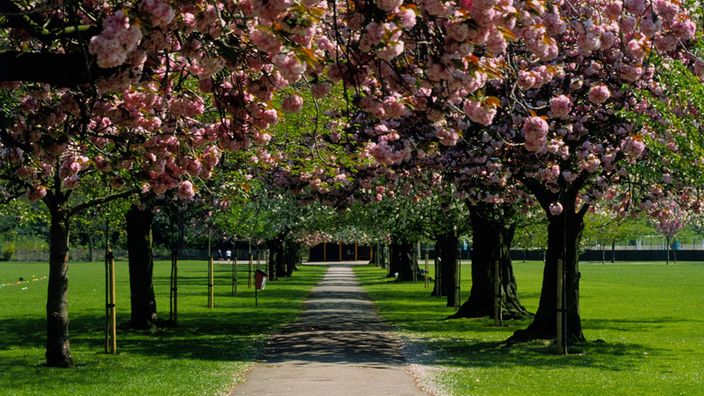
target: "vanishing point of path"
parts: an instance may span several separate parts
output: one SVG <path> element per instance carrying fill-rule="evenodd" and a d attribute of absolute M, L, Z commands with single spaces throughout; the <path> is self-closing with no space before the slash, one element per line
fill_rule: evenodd
<path fill-rule="evenodd" d="M 399 344 L 385 335 L 386 327 L 374 310 L 364 291 L 359 285 L 351 268 L 352 263 L 332 264 L 323 280 L 313 290 L 301 318 L 273 337 L 267 349 L 264 361 L 246 375 L 246 381 L 234 389 L 231 395 L 324 396 L 332 395 L 349 396 L 428 396 L 415 386 L 413 379 L 405 370 Z"/>

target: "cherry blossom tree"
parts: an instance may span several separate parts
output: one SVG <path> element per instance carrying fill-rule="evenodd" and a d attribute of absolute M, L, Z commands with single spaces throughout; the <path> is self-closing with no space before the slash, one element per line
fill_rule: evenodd
<path fill-rule="evenodd" d="M 44 200 L 52 215 L 52 254 L 48 313 L 47 361 L 50 366 L 71 367 L 73 362 L 68 341 L 67 274 L 68 219 L 76 213 L 93 205 L 139 192 L 159 195 L 176 188 L 181 199 L 194 197 L 199 179 L 209 179 L 222 151 L 234 151 L 267 142 L 266 128 L 278 121 L 278 113 L 268 105 L 275 91 L 301 78 L 308 65 L 297 56 L 311 58 L 309 48 L 319 12 L 314 3 L 305 5 L 296 23 L 274 24 L 292 4 L 233 3 L 205 2 L 177 4 L 161 0 L 145 0 L 126 5 L 120 2 L 46 3 L 3 2 L 0 12 L 3 16 L 0 82 L 17 100 L 11 111 L 4 111 L 0 133 L 2 139 L 3 195 L 12 197 L 25 192 L 30 201 Z M 73 190 L 81 186 L 105 185 L 107 194 L 67 207 Z"/>
<path fill-rule="evenodd" d="M 651 218 L 650 222 L 654 226 L 656 231 L 664 237 L 666 241 L 666 264 L 669 264 L 670 256 L 671 242 L 677 235 L 689 222 L 691 218 L 690 214 L 682 209 L 679 204 L 673 201 L 660 202 L 660 204 L 650 212 Z M 673 250 L 675 263 L 676 261 L 676 252 Z"/>
<path fill-rule="evenodd" d="M 664 0 L 649 2 L 641 0 L 576 2 L 568 0 L 552 2 L 486 1 L 451 3 L 426 1 L 418 5 L 418 21 L 405 20 L 400 14 L 389 23 L 383 11 L 397 7 L 399 13 L 410 10 L 402 3 L 357 4 L 345 22 L 352 27 L 349 40 L 363 55 L 350 56 L 328 68 L 328 77 L 355 88 L 353 102 L 360 113 L 350 113 L 346 131 L 380 165 L 392 165 L 438 153 L 434 145 L 421 145 L 419 136 L 433 134 L 442 145 L 464 145 L 464 154 L 475 158 L 489 186 L 511 186 L 507 179 L 517 181 L 529 192 L 548 215 L 548 249 L 540 307 L 531 326 L 513 339 L 555 337 L 557 260 L 566 264 L 568 342 L 584 341 L 579 313 L 579 278 L 578 255 L 584 216 L 598 200 L 612 201 L 610 209 L 623 216 L 630 210 L 644 210 L 682 185 L 651 141 L 662 142 L 677 150 L 677 136 L 636 121 L 627 114 L 633 112 L 658 120 L 658 108 L 641 97 L 644 90 L 661 99 L 668 87 L 657 79 L 663 74 L 658 62 L 694 62 L 689 50 L 697 28 L 686 4 Z M 492 200 L 514 200 L 516 188 L 506 188 L 496 194 L 478 186 L 478 196 Z M 379 34 L 381 27 L 394 34 Z M 389 28 L 395 22 L 399 29 Z"/>

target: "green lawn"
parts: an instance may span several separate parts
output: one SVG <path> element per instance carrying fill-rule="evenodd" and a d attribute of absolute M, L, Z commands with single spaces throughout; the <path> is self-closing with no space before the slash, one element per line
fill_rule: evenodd
<path fill-rule="evenodd" d="M 411 368 L 426 388 L 438 395 L 697 395 L 704 393 L 704 265 L 684 264 L 672 265 L 586 264 L 581 266 L 580 308 L 584 333 L 589 342 L 569 348 L 570 356 L 557 356 L 554 344 L 548 341 L 538 341 L 508 346 L 502 344 L 516 329 L 525 328 L 531 320 L 505 322 L 505 327 L 497 328 L 489 318 L 480 319 L 442 320 L 455 311 L 445 306 L 445 301 L 429 296 L 430 290 L 424 288 L 423 283 L 395 283 L 382 278 L 386 271 L 369 266 L 356 268 L 356 273 L 383 318 L 392 324 L 395 333 L 406 345 L 406 356 L 412 363 Z M 540 291 L 543 264 L 537 262 L 517 263 L 515 269 L 520 299 L 529 311 L 536 312 Z M 471 285 L 470 264 L 463 265 L 462 280 L 463 301 L 467 299 Z"/>
<path fill-rule="evenodd" d="M 254 290 L 246 288 L 248 266 L 240 265 L 238 298 L 231 295 L 231 265 L 215 264 L 215 310 L 207 309 L 207 263 L 202 261 L 181 261 L 179 265 L 178 327 L 149 332 L 118 330 L 118 356 L 104 355 L 105 297 L 103 263 L 70 263 L 69 307 L 71 347 L 76 369 L 45 368 L 44 349 L 46 337 L 46 294 L 48 263 L 0 263 L 0 292 L 0 394 L 5 396 L 16 395 L 189 395 L 212 395 L 226 394 L 261 355 L 267 337 L 298 317 L 311 288 L 323 277 L 326 267 L 304 266 L 290 278 L 267 284 L 266 290 L 259 291 L 259 307 L 255 309 Z M 156 262 L 155 267 L 155 287 L 159 316 L 168 320 L 170 262 Z M 127 264 L 119 261 L 116 267 L 118 324 L 129 320 L 129 282 Z M 6 285 L 17 281 L 22 276 L 30 283 Z"/>

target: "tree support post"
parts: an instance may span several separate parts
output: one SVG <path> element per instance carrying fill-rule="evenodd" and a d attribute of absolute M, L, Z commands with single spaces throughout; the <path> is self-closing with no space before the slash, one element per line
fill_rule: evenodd
<path fill-rule="evenodd" d="M 172 285 L 171 289 L 172 297 L 172 313 L 171 317 L 175 325 L 177 323 L 178 301 L 178 250 L 175 248 L 172 252 Z"/>
<path fill-rule="evenodd" d="M 435 284 L 436 298 L 439 299 L 442 297 L 442 293 L 441 272 L 441 258 L 439 257 L 437 248 L 436 247 L 435 268 Z"/>
<path fill-rule="evenodd" d="M 502 319 L 501 294 L 500 261 L 501 260 L 496 260 L 494 270 L 494 326 L 503 326 Z"/>
<path fill-rule="evenodd" d="M 565 331 L 565 314 L 563 298 L 564 294 L 564 267 L 562 259 L 558 259 L 557 264 L 557 324 L 556 341 L 558 354 L 562 355 L 567 353 Z"/>
<path fill-rule="evenodd" d="M 253 274 L 253 255 L 250 250 L 249 261 L 249 273 L 248 288 L 250 288 L 251 290 L 253 283 L 253 278 L 252 280 Z"/>
<path fill-rule="evenodd" d="M 208 259 L 208 309 L 214 309 L 214 272 L 213 259 L 211 255 Z"/>
<path fill-rule="evenodd" d="M 116 341 L 116 331 L 117 327 L 116 320 L 116 304 L 115 277 L 115 265 L 114 256 L 111 250 L 108 247 L 108 252 L 106 256 L 107 272 L 108 277 L 107 282 L 107 287 L 109 299 L 106 305 L 108 313 L 108 326 L 106 334 L 106 353 L 115 355 L 117 354 Z"/>
<path fill-rule="evenodd" d="M 455 288 L 455 297 L 454 306 L 455 310 L 459 310 L 461 303 L 460 304 L 461 298 L 461 259 L 459 256 L 456 261 L 456 265 Z"/>
<path fill-rule="evenodd" d="M 233 297 L 237 297 L 237 268 L 238 264 L 237 259 L 237 255 L 233 253 L 234 254 L 233 258 L 232 277 L 232 295 Z"/>
<path fill-rule="evenodd" d="M 429 261 L 428 263 L 429 256 L 428 252 L 426 249 L 425 256 L 425 288 L 429 288 L 429 273 L 428 275 L 429 269 Z"/>

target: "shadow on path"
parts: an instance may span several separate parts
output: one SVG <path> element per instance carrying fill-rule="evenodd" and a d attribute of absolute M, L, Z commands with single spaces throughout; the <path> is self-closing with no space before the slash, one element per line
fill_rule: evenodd
<path fill-rule="evenodd" d="M 359 285 L 351 269 L 352 263 L 328 264 L 330 268 L 321 283 L 314 288 L 300 319 L 273 336 L 267 349 L 264 361 L 246 376 L 246 382 L 235 388 L 231 395 L 279 395 L 296 396 L 323 395 L 370 396 L 383 395 L 406 396 L 421 396 L 426 394 L 417 388 L 404 366 L 399 344 L 386 335 L 386 326 L 373 309 L 373 305 Z"/>

